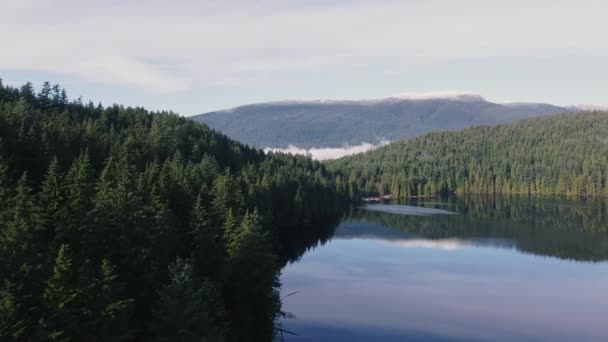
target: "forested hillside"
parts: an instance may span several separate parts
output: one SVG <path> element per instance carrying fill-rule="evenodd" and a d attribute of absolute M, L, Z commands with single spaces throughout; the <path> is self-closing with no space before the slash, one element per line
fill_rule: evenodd
<path fill-rule="evenodd" d="M 590 197 L 608 196 L 608 112 L 587 112 L 557 116 L 523 120 L 517 123 L 494 126 L 482 126 L 454 132 L 432 133 L 418 138 L 401 141 L 371 152 L 342 159 L 328 163 L 330 169 L 338 170 L 359 188 L 362 194 L 392 194 L 400 197 L 460 193 L 521 194 L 535 196 Z"/>
<path fill-rule="evenodd" d="M 268 155 L 235 142 L 205 126 L 169 113 L 151 113 L 142 108 L 107 107 L 68 100 L 65 91 L 48 83 L 37 93 L 29 83 L 18 89 L 0 85 L 0 282 L 0 340 L 107 341 L 138 340 L 191 341 L 270 341 L 274 332 L 274 322 L 280 311 L 280 300 L 276 292 L 277 276 L 286 255 L 293 257 L 284 247 L 294 244 L 287 236 L 301 233 L 309 236 L 307 229 L 335 219 L 344 196 L 324 166 L 307 158 L 282 155 Z"/>

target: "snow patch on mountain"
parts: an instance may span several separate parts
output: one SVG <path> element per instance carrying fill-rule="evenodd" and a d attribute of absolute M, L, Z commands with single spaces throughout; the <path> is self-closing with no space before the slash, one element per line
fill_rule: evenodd
<path fill-rule="evenodd" d="M 293 105 L 297 105 L 324 104 L 328 105 L 337 104 L 371 104 L 384 102 L 407 101 L 448 100 L 467 102 L 485 102 L 486 100 L 480 95 L 472 92 L 462 91 L 438 91 L 434 92 L 418 92 L 404 93 L 378 98 L 358 99 L 354 100 L 350 99 L 325 99 L 303 100 L 281 100 L 257 103 L 221 110 L 220 112 L 230 113 L 242 107 L 257 106 L 270 106 Z"/>
<path fill-rule="evenodd" d="M 473 102 L 482 102 L 487 101 L 480 95 L 472 92 L 464 91 L 453 91 L 449 90 L 447 91 L 425 92 L 405 93 L 399 94 L 388 98 L 394 98 L 406 100 L 425 100 L 442 99 L 458 101 Z"/>

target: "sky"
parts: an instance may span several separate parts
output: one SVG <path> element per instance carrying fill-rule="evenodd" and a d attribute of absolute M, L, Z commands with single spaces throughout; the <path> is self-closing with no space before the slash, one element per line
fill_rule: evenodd
<path fill-rule="evenodd" d="M 0 54 L 0 76 L 5 84 L 19 85 L 31 80 L 38 88 L 45 80 L 65 86 L 69 96 L 106 104 L 142 105 L 153 110 L 172 110 L 186 116 L 250 103 L 290 99 L 355 99 L 384 97 L 394 94 L 452 90 L 478 93 L 492 101 L 538 101 L 561 105 L 582 104 L 608 105 L 608 46 L 606 42 L 608 1 L 602 0 L 377 0 L 373 1 L 309 0 L 160 1 L 97 0 L 0 0 L 0 34 L 3 44 Z"/>

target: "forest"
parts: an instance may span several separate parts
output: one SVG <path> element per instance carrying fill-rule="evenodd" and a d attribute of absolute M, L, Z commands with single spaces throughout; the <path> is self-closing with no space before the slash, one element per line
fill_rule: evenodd
<path fill-rule="evenodd" d="M 46 82 L 38 92 L 28 83 L 19 88 L 2 85 L 0 80 L 0 311 L 0 341 L 13 341 L 270 341 L 277 331 L 276 323 L 282 312 L 277 289 L 279 272 L 286 261 L 305 249 L 300 241 L 311 242 L 324 230 L 331 231 L 346 201 L 348 186 L 319 163 L 304 157 L 265 153 L 238 143 L 207 127 L 169 112 L 149 112 L 143 108 L 114 105 L 108 107 L 69 99 L 64 89 Z"/>
<path fill-rule="evenodd" d="M 170 112 L 152 112 L 140 107 L 108 106 L 69 99 L 64 88 L 46 83 L 37 92 L 30 82 L 19 88 L 3 85 L 0 79 L 0 259 L 0 340 L 23 341 L 271 341 L 280 330 L 281 302 L 278 292 L 280 270 L 289 261 L 297 260 L 311 246 L 329 240 L 349 201 L 365 195 L 390 194 L 401 198 L 476 193 L 579 198 L 608 196 L 608 112 L 590 112 L 524 120 L 517 123 L 436 133 L 398 142 L 372 152 L 323 163 L 302 156 L 268 153 L 243 145 L 204 125 Z M 564 244 L 565 238 L 541 251 L 526 247 L 527 235 L 520 236 L 520 249 L 575 259 L 604 260 L 606 255 L 580 255 L 570 250 L 580 244 Z M 497 213 L 531 221 L 526 212 L 497 201 Z M 444 236 L 439 222 L 435 232 L 421 226 L 426 235 Z M 415 219 L 407 219 L 407 231 L 417 231 Z M 382 219 L 370 212 L 369 221 Z M 475 201 L 464 209 L 475 210 Z"/>
<path fill-rule="evenodd" d="M 463 194 L 517 194 L 536 197 L 544 196 L 574 198 L 604 197 L 608 195 L 608 112 L 595 111 L 522 120 L 516 123 L 493 126 L 481 126 L 462 130 L 431 133 L 424 136 L 394 143 L 380 149 L 326 163 L 330 169 L 338 172 L 345 179 L 349 179 L 350 188 L 362 195 L 391 194 L 400 198 L 424 196 Z"/>

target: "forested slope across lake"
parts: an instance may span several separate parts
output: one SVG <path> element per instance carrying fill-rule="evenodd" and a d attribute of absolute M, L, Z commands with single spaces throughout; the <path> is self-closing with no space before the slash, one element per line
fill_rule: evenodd
<path fill-rule="evenodd" d="M 597 111 L 523 120 L 513 124 L 476 127 L 459 131 L 431 133 L 422 137 L 401 141 L 377 150 L 329 162 L 329 168 L 339 172 L 352 183 L 351 189 L 360 189 L 361 195 L 378 194 L 391 194 L 399 197 L 476 193 L 505 194 L 520 194 L 534 196 L 555 196 L 576 198 L 587 197 L 603 197 L 608 195 L 608 112 Z"/>
<path fill-rule="evenodd" d="M 295 244 L 288 235 L 313 235 L 309 229 L 322 227 L 322 222 L 334 221 L 345 197 L 324 165 L 307 158 L 276 154 L 268 155 L 233 141 L 203 125 L 170 113 L 151 113 L 142 108 L 108 107 L 68 100 L 64 90 L 46 83 L 38 93 L 28 83 L 19 89 L 0 84 L 0 340 L 113 341 L 133 340 L 196 341 L 270 341 L 275 331 L 274 324 L 280 312 L 280 300 L 276 289 L 279 270 L 294 251 L 284 249 Z"/>

